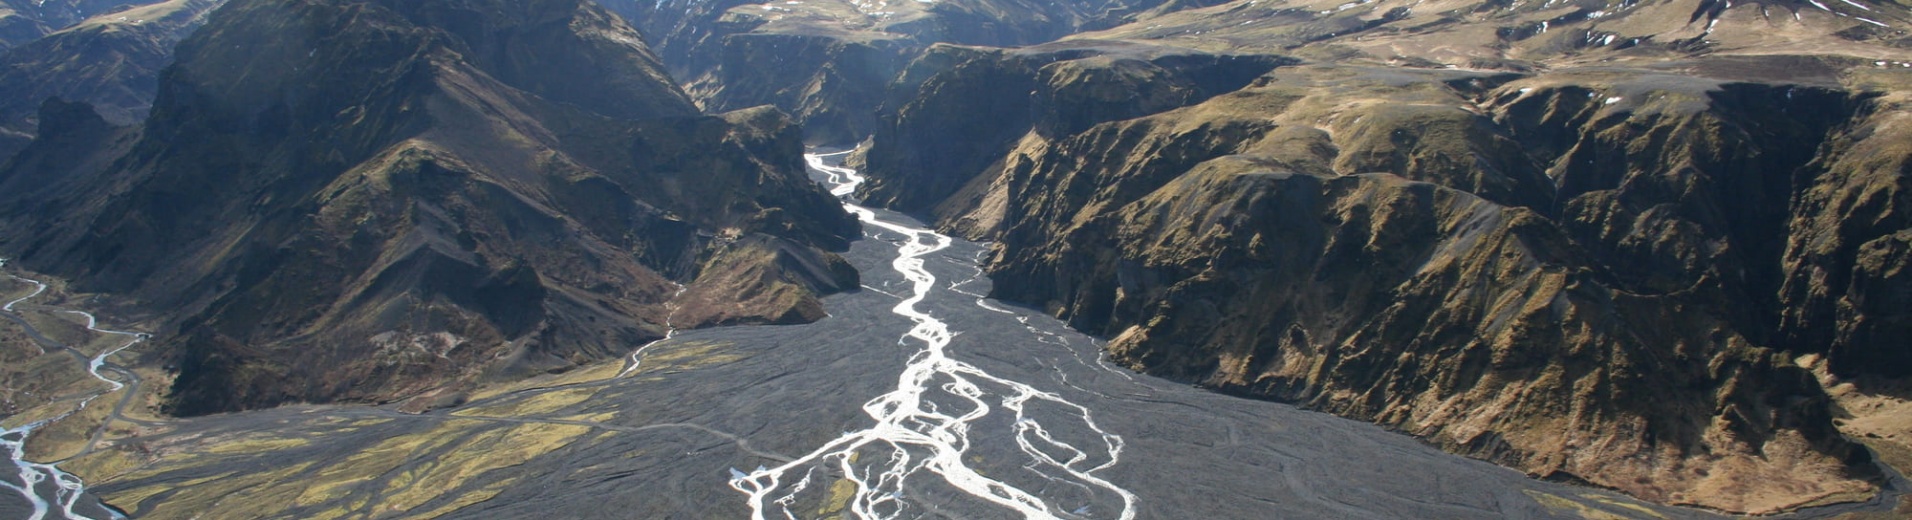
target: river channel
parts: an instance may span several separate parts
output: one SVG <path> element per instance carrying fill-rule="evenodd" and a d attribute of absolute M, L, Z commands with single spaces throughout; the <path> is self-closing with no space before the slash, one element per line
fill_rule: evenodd
<path fill-rule="evenodd" d="M 1137 373 L 1103 362 L 1099 343 L 1039 311 L 986 299 L 991 285 L 978 266 L 988 247 L 935 233 L 906 215 L 850 205 L 865 223 L 865 235 L 844 255 L 862 271 L 864 289 L 825 299 L 830 317 L 809 325 L 680 330 L 630 359 L 478 397 L 461 406 L 414 415 L 388 407 L 306 405 L 174 421 L 139 438 L 142 455 L 118 464 L 90 461 L 89 488 L 132 517 L 186 517 L 189 509 L 231 513 L 207 516 L 525 518 L 1057 518 L 1061 519 L 1298 518 L 1372 519 L 1581 518 L 1598 512 L 1623 517 L 1706 518 L 1706 513 L 1641 503 L 1606 491 L 1530 479 L 1516 471 L 1449 454 L 1380 427 L 1277 403 L 1237 398 Z M 839 168 L 841 154 L 812 154 L 813 174 L 845 194 L 856 173 Z"/>

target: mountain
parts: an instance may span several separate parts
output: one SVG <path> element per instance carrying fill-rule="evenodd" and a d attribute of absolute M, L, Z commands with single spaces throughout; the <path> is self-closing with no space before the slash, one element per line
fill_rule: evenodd
<path fill-rule="evenodd" d="M 1540 478 L 1691 508 L 1672 515 L 1908 509 L 1896 482 L 1912 466 L 1912 9 L 1896 0 L 255 0 L 165 4 L 174 29 L 44 16 L 7 56 L 23 86 L 2 123 L 34 139 L 0 167 L 0 256 L 74 282 L 62 294 L 107 293 L 157 333 L 141 367 L 171 378 L 166 411 L 184 416 L 311 402 L 399 403 L 396 409 L 295 407 L 105 432 L 65 426 L 114 499 L 196 514 L 230 496 L 287 496 L 274 510 L 541 511 L 576 494 L 648 487 L 674 498 L 643 510 L 670 512 L 710 507 L 704 498 L 745 490 L 755 508 L 940 507 L 940 494 L 888 479 L 757 480 L 815 445 L 848 469 L 862 452 L 832 452 L 838 442 L 932 436 L 967 449 L 969 423 L 935 420 L 859 435 L 867 417 L 886 421 L 904 407 L 858 405 L 889 382 L 882 369 L 939 360 L 898 348 L 875 353 L 857 341 L 966 341 L 951 357 L 1012 370 L 1054 371 L 1056 399 L 1187 408 L 1171 418 L 1092 423 L 1091 407 L 1047 398 L 1036 385 L 1007 387 L 1009 471 L 1053 456 L 1040 447 L 1107 446 L 1108 463 L 1073 475 L 1163 487 L 1190 476 L 1171 461 L 1239 456 L 1260 470 L 1308 457 L 1280 443 L 1380 445 L 1231 408 L 1103 390 L 1157 382 L 1023 349 L 1081 346 L 1031 325 L 1025 309 L 999 308 L 959 290 L 976 250 L 927 235 L 878 230 L 861 247 L 898 257 L 894 272 L 847 298 L 896 315 L 842 317 L 816 327 L 727 332 L 661 345 L 651 373 L 613 381 L 617 360 L 685 327 L 810 322 L 828 316 L 819 295 L 861 287 L 857 272 L 836 253 L 862 234 L 798 159 L 804 144 L 863 144 L 846 159 L 869 177 L 853 194 L 987 244 L 990 294 L 1063 319 L 1133 371 L 1250 399 L 1288 403 L 1372 424 Z M 1501 488 L 1466 500 L 1400 506 L 1460 515 L 1657 512 L 1592 490 L 1574 496 Z M 978 497 L 1079 515 L 1120 515 L 1136 497 L 1044 484 L 1039 497 Z M 964 310 L 1022 322 L 1034 336 L 947 328 L 949 307 L 888 290 L 928 278 Z M 937 412 L 910 384 L 988 409 L 978 387 L 905 374 L 899 395 Z M 1352 495 L 1313 494 L 1302 478 L 1278 486 L 1348 516 L 1380 515 L 1337 498 L 1387 495 L 1398 482 Z M 1239 511 L 1265 507 L 1269 494 L 1214 501 Z M 244 472 L 215 486 L 179 484 L 203 476 Z M 138 79 L 173 59 L 139 98 Z M 1373 460 L 1320 482 L 1378 470 Z"/>
<path fill-rule="evenodd" d="M 21 45 L 70 27 L 90 18 L 139 6 L 154 3 L 149 0 L 2 0 L 0 4 L 0 49 Z"/>
<path fill-rule="evenodd" d="M 413 400 L 412 407 L 457 402 L 463 390 L 481 382 L 566 368 L 623 354 L 676 328 L 724 323 L 784 323 L 821 317 L 816 294 L 856 287 L 854 272 L 826 249 L 842 247 L 857 228 L 832 197 L 808 181 L 799 160 L 800 132 L 781 112 L 766 108 L 704 116 L 670 80 L 634 29 L 597 5 L 577 0 L 434 0 L 428 1 L 268 0 L 229 3 L 177 47 L 177 62 L 162 73 L 151 114 L 137 127 L 115 127 L 96 109 L 55 100 L 41 108 L 39 137 L 0 171 L 0 250 L 29 268 L 75 280 L 76 290 L 119 294 L 163 313 L 161 343 L 150 355 L 177 372 L 169 398 L 170 412 L 189 415 L 303 402 Z M 690 301 L 723 303 L 676 306 L 680 280 Z"/>
<path fill-rule="evenodd" d="M 705 109 L 723 111 L 767 104 L 782 107 L 804 124 L 811 142 L 850 143 L 874 132 L 876 105 L 889 96 L 888 83 L 931 45 L 938 43 L 1016 47 L 1055 40 L 1085 30 L 1114 26 L 1135 15 L 1163 4 L 1162 0 L 1076 0 L 1056 1 L 988 0 L 895 1 L 815 0 L 792 2 L 602 0 L 605 5 L 634 23 L 660 51 L 666 65 Z"/>
<path fill-rule="evenodd" d="M 912 63 L 895 84 L 912 92 L 887 109 L 860 161 L 872 177 L 859 194 L 877 203 L 933 217 L 943 229 L 996 244 L 988 268 L 999 298 L 1035 305 L 1107 339 L 1110 356 L 1132 368 L 1244 396 L 1280 400 L 1376 423 L 1541 477 L 1616 489 L 1650 500 L 1738 513 L 1767 513 L 1870 496 L 1882 478 L 1868 450 L 1839 431 L 1858 412 L 1833 401 L 1826 388 L 1847 382 L 1882 387 L 1912 371 L 1903 343 L 1912 308 L 1905 305 L 1908 178 L 1906 6 L 1887 3 L 1551 2 L 1540 3 L 1242 2 L 1144 13 L 1133 22 L 1019 50 L 939 46 Z"/>
<path fill-rule="evenodd" d="M 1082 40 L 1142 40 L 1208 50 L 1290 52 L 1326 60 L 1362 60 L 1409 67 L 1430 66 L 1518 71 L 1613 62 L 1657 62 L 1693 56 L 1761 56 L 1808 55 L 1903 60 L 1909 42 L 1905 30 L 1912 19 L 1905 4 L 1889 1 L 1730 2 L 1707 0 L 1589 0 L 1569 2 L 1475 2 L 1432 4 L 1389 0 L 1346 3 L 1323 0 L 1294 2 L 1228 2 L 1210 7 L 1163 13 L 1127 25 L 1070 36 Z M 1767 68 L 1768 77 L 1785 78 L 1807 71 Z"/>
<path fill-rule="evenodd" d="M 143 121 L 156 93 L 159 71 L 173 61 L 173 46 L 205 22 L 206 15 L 223 2 L 218 0 L 173 0 L 116 11 L 90 18 L 33 40 L 14 45 L 0 54 L 0 158 L 11 157 L 37 134 L 39 104 L 51 97 L 88 103 L 115 125 L 131 125 Z"/>

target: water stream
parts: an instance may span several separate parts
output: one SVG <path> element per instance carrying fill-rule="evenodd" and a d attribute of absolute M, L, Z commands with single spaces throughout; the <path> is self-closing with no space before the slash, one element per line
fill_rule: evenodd
<path fill-rule="evenodd" d="M 132 516 L 209 514 L 315 518 L 343 511 L 377 517 L 403 505 L 414 515 L 443 510 L 444 518 L 860 518 L 1068 519 L 1225 518 L 1445 519 L 1631 517 L 1716 518 L 1705 512 L 1645 504 L 1610 492 L 1531 479 L 1516 471 L 1456 456 L 1380 427 L 1278 403 L 1233 397 L 1115 367 L 1104 360 L 1101 344 L 1039 310 L 986 299 L 994 284 L 979 268 L 988 246 L 936 233 L 905 215 L 849 204 L 865 231 L 843 256 L 861 271 L 863 290 L 826 297 L 827 318 L 805 325 L 670 330 L 668 339 L 641 346 L 602 378 L 506 392 L 420 415 L 361 405 L 303 405 L 179 420 L 141 432 L 142 471 L 94 477 L 89 487 L 54 466 L 18 460 L 27 428 L 0 439 L 22 477 L 0 476 L 40 509 L 11 516 L 8 496 L 0 497 L 0 518 L 111 518 L 81 495 L 149 497 L 117 504 Z M 838 165 L 842 154 L 808 155 L 811 168 L 841 197 L 850 194 L 861 177 Z M 102 380 L 139 384 L 101 355 L 74 356 Z M 521 444 L 496 444 L 557 427 L 583 429 L 546 440 L 550 451 L 520 452 Z M 484 472 L 470 464 L 517 453 L 524 457 Z M 305 496 L 298 503 L 262 504 L 258 496 Z M 1881 500 L 1852 510 L 1890 510 Z"/>
<path fill-rule="evenodd" d="M 13 428 L 0 428 L 0 451 L 4 451 L 13 471 L 0 470 L 11 478 L 0 479 L 0 489 L 10 490 L 24 498 L 30 510 L 25 520 L 42 520 L 54 514 L 58 518 L 73 520 L 96 520 L 102 518 L 125 518 L 114 510 L 101 507 L 87 495 L 85 485 L 80 478 L 62 470 L 54 463 L 26 461 L 26 443 L 35 431 L 84 411 L 95 399 L 126 389 L 127 384 L 100 373 L 109 357 L 146 339 L 146 334 L 102 329 L 93 315 L 82 311 L 59 310 L 84 317 L 88 330 L 103 334 L 124 336 L 129 339 L 123 344 L 103 351 L 87 359 L 87 371 L 92 377 L 109 385 L 110 389 L 92 393 L 80 399 L 74 407 L 58 415 Z M 36 289 L 26 296 L 12 300 L 0 307 L 0 311 L 15 312 L 15 305 L 43 294 L 48 288 L 46 282 L 10 275 L 11 279 L 35 285 Z M 17 320 L 34 337 L 45 338 L 23 320 Z M 117 369 L 116 373 L 131 375 L 126 371 Z M 0 267 L 4 267 L 6 261 L 0 258 Z M 93 509 L 99 512 L 81 512 L 85 509 Z M 47 354 L 43 347 L 40 354 Z"/>
<path fill-rule="evenodd" d="M 1023 518 L 1054 519 L 1106 510 L 1108 518 L 1134 519 L 1135 494 L 1096 475 L 1120 462 L 1124 440 L 1098 426 L 1090 409 L 1052 392 L 999 376 L 952 357 L 948 351 L 954 333 L 944 321 L 916 306 L 933 292 L 951 290 L 938 285 L 938 278 L 924 267 L 924 257 L 950 247 L 952 238 L 927 229 L 882 219 L 871 210 L 846 201 L 845 207 L 868 226 L 905 236 L 890 267 L 908 281 L 908 292 L 890 311 L 915 324 L 897 343 L 920 347 L 902 371 L 893 390 L 868 401 L 861 407 L 875 424 L 843 435 L 786 464 L 735 475 L 730 485 L 747 495 L 753 519 L 798 516 L 790 508 L 806 492 L 826 488 L 818 480 L 829 474 L 854 486 L 846 506 L 858 518 L 896 519 L 909 509 L 902 499 L 914 479 L 935 478 L 969 496 L 1013 512 Z M 1084 492 L 1082 503 L 1063 505 L 1043 499 L 1030 489 L 984 474 L 965 460 L 973 445 L 985 442 L 1012 442 L 1028 459 L 1023 468 L 1044 478 L 1039 484 L 1073 486 Z M 824 163 L 831 155 L 807 154 L 809 166 L 828 175 L 832 194 L 847 198 L 863 179 L 853 170 Z M 976 423 L 994 413 L 1012 414 L 1010 438 L 972 436 Z M 1030 413 L 1031 403 L 1043 403 L 1052 412 L 1046 416 Z M 1053 421 L 1070 421 L 1067 431 L 1046 426 Z M 1060 431 L 1078 432 L 1075 436 L 1061 435 Z"/>

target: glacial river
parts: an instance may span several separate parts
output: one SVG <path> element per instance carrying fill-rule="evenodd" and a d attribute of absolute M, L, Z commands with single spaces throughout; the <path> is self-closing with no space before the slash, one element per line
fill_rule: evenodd
<path fill-rule="evenodd" d="M 98 328 L 97 318 L 88 312 L 62 309 L 52 311 L 76 316 L 85 320 L 85 327 L 94 333 L 122 339 L 117 346 L 89 356 L 69 346 L 51 340 L 23 320 L 15 319 L 44 355 L 49 347 L 71 353 L 77 362 L 83 362 L 87 374 L 107 385 L 106 389 L 60 399 L 54 405 L 64 402 L 70 407 L 58 415 L 10 428 L 0 428 L 0 451 L 7 461 L 0 468 L 0 493 L 10 492 L 25 507 L 7 507 L 6 501 L 0 501 L 0 516 L 30 520 L 54 518 L 77 520 L 117 519 L 125 517 L 116 511 L 101 506 L 95 498 L 87 494 L 82 480 L 53 464 L 26 460 L 25 443 L 36 430 L 84 411 L 98 398 L 120 393 L 120 398 L 111 414 L 118 415 L 131 395 L 126 384 L 101 372 L 102 368 L 110 368 L 117 377 L 132 378 L 132 372 L 106 364 L 109 357 L 146 339 L 144 334 Z M 40 296 L 49 288 L 42 281 L 8 275 L 11 280 L 35 286 L 34 291 L 0 305 L 0 312 L 15 313 L 17 305 Z M 6 261 L 0 258 L 0 267 L 4 267 Z"/>
<path fill-rule="evenodd" d="M 300 406 L 176 421 L 141 438 L 155 455 L 140 470 L 88 479 L 93 489 L 133 517 L 179 511 L 177 503 L 228 511 L 266 510 L 293 518 L 442 514 L 445 518 L 891 518 L 1068 519 L 1299 518 L 1371 519 L 1582 518 L 1584 514 L 1705 518 L 1705 513 L 1643 504 L 1609 492 L 1529 479 L 1518 472 L 1446 453 L 1379 427 L 1277 403 L 1236 398 L 1132 372 L 1104 362 L 1099 343 L 1038 311 L 987 299 L 991 284 L 978 266 L 987 246 L 941 235 L 905 215 L 849 204 L 866 231 L 845 255 L 862 273 L 864 290 L 827 297 L 828 318 L 808 325 L 676 331 L 618 365 L 583 371 L 602 376 L 478 397 L 459 407 L 412 416 L 384 406 Z M 815 177 L 845 196 L 859 177 L 840 167 L 841 154 L 809 155 Z"/>
<path fill-rule="evenodd" d="M 949 487 L 958 492 L 950 495 L 979 500 L 1026 518 L 1051 519 L 1103 511 L 1125 520 L 1134 518 L 1135 494 L 1095 475 L 1119 463 L 1124 440 L 1098 426 L 1090 409 L 1055 392 L 998 376 L 952 356 L 949 348 L 955 334 L 946 322 L 917 306 L 936 292 L 963 293 L 961 286 L 977 281 L 976 275 L 945 286 L 925 266 L 925 258 L 951 247 L 954 239 L 927 229 L 880 218 L 869 208 L 845 204 L 870 230 L 902 237 L 889 268 L 906 282 L 890 291 L 871 289 L 900 299 L 890 312 L 915 324 L 896 345 L 920 348 L 902 369 L 895 389 L 866 402 L 862 408 L 873 424 L 838 437 L 794 460 L 734 477 L 730 485 L 748 495 L 753 519 L 797 516 L 791 508 L 805 491 L 828 491 L 817 482 L 830 474 L 849 482 L 848 511 L 859 518 L 896 518 L 909 512 L 905 488 Z M 1021 470 L 989 477 L 965 458 L 974 444 L 1013 442 L 1024 458 Z M 825 173 L 834 195 L 847 198 L 863 180 L 857 172 L 825 162 L 841 153 L 806 156 L 812 170 Z M 1007 433 L 982 429 L 992 413 L 1009 420 Z M 971 293 L 981 308 L 1002 314 L 1016 315 Z M 1069 492 L 1067 499 L 1047 499 L 1038 493 L 1046 489 Z"/>
<path fill-rule="evenodd" d="M 771 345 L 762 366 L 802 368 L 733 387 L 733 401 L 787 403 L 750 410 L 747 431 L 774 432 L 757 445 L 794 455 L 787 459 L 734 466 L 729 484 L 741 494 L 750 518 L 807 518 L 817 502 L 848 501 L 844 511 L 854 518 L 1579 518 L 1577 509 L 1627 512 L 1612 504 L 1640 505 L 1617 495 L 1528 479 L 1518 472 L 1440 452 L 1417 441 L 1373 426 L 1279 404 L 1231 397 L 1131 372 L 1103 361 L 1099 343 L 1037 311 L 986 299 L 991 284 L 979 267 L 987 246 L 937 234 L 908 216 L 845 203 L 865 224 L 865 235 L 849 255 L 864 275 L 865 291 L 830 299 L 831 319 L 802 327 L 684 333 L 681 337 L 763 334 Z M 861 177 L 840 166 L 841 153 L 808 155 L 814 173 L 846 199 Z M 1704 516 L 1691 511 L 1649 507 L 1671 518 Z M 772 411 L 786 407 L 827 413 Z M 814 446 L 793 440 L 822 438 Z"/>

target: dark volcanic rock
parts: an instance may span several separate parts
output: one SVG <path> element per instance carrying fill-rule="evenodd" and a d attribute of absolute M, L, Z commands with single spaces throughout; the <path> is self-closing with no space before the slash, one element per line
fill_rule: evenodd
<path fill-rule="evenodd" d="M 909 210 L 926 209 L 951 196 L 985 172 L 995 172 L 1000 160 L 1026 136 L 1061 139 L 1108 121 L 1128 119 L 1193 104 L 1239 88 L 1272 68 L 1295 61 L 1275 56 L 1224 56 L 1124 44 L 1077 43 L 1014 51 L 979 50 L 942 46 L 918 61 L 934 64 L 911 72 L 924 77 L 916 95 L 887 118 L 863 161 L 872 172 L 880 172 L 858 194 L 876 205 Z"/>
<path fill-rule="evenodd" d="M 10 48 L 0 55 L 0 157 L 10 157 L 37 133 L 37 110 L 43 100 L 55 97 L 92 104 L 108 121 L 118 125 L 132 125 L 144 119 L 156 95 L 158 72 L 172 61 L 174 45 L 204 23 L 207 14 L 221 4 L 222 0 L 171 0 L 104 14 Z"/>
<path fill-rule="evenodd" d="M 811 142 L 851 143 L 876 132 L 876 107 L 894 96 L 889 87 L 906 66 L 936 43 L 987 46 L 1021 46 L 1050 41 L 1087 29 L 1110 27 L 1161 4 L 1160 0 L 1071 0 L 1067 1 L 955 0 L 886 3 L 880 6 L 843 0 L 817 0 L 792 4 L 763 4 L 733 0 L 698 1 L 600 0 L 640 28 L 659 49 L 672 73 L 686 81 L 690 92 L 706 110 L 723 111 L 770 104 L 783 108 L 805 125 Z"/>
<path fill-rule="evenodd" d="M 909 42 L 891 39 L 855 40 L 824 35 L 747 33 L 725 37 L 716 72 L 699 75 L 688 88 L 708 109 L 725 110 L 768 104 L 786 109 L 802 122 L 811 142 L 848 143 L 857 141 L 874 132 L 875 112 L 868 107 L 872 100 L 886 99 L 888 85 L 916 46 Z"/>
<path fill-rule="evenodd" d="M 871 142 L 869 195 L 903 209 L 933 212 L 947 230 L 999 242 L 989 268 L 999 297 L 1043 306 L 1083 330 L 1111 337 L 1110 354 L 1138 369 L 1244 395 L 1290 401 L 1391 426 L 1447 448 L 1545 476 L 1615 488 L 1653 500 L 1735 511 L 1772 511 L 1874 488 L 1867 452 L 1838 434 L 1827 394 L 1792 357 L 1822 351 L 1843 374 L 1897 374 L 1907 350 L 1888 338 L 1906 332 L 1906 224 L 1899 220 L 1907 155 L 1894 122 L 1905 112 L 1873 94 L 1826 87 L 1745 83 L 1610 69 L 1529 76 L 1324 66 L 1277 69 L 1236 93 L 1181 97 L 1183 80 L 1118 60 L 1073 60 L 1004 70 L 1000 53 L 937 75 Z M 1050 94 L 1019 97 L 1028 116 L 977 120 L 984 129 L 947 125 L 964 104 L 1008 95 L 1018 82 Z M 1097 81 L 1112 82 L 1158 111 L 1097 111 Z M 952 135 L 985 136 L 991 144 L 951 152 Z M 1057 80 L 1065 62 L 1087 69 Z M 1112 116 L 1070 123 L 1075 112 Z"/>
<path fill-rule="evenodd" d="M 336 0 L 239 2 L 216 11 L 207 25 L 179 46 L 179 61 L 162 76 L 156 105 L 132 143 L 97 122 L 55 124 L 4 173 L 5 250 L 36 270 L 68 277 L 85 290 L 128 294 L 155 308 L 176 309 L 159 355 L 179 368 L 170 407 L 181 415 L 234 410 L 294 401 L 391 400 L 616 356 L 663 334 L 675 280 L 721 286 L 713 299 L 756 286 L 735 281 L 737 269 L 780 282 L 778 299 L 754 300 L 733 312 L 739 322 L 810 318 L 816 291 L 839 289 L 804 274 L 783 275 L 788 263 L 828 264 L 834 256 L 815 247 L 842 247 L 855 222 L 802 174 L 796 128 L 774 109 L 705 117 L 672 85 L 634 30 L 597 6 L 577 0 L 392 2 Z M 705 256 L 725 256 L 718 235 L 777 245 L 780 256 L 710 264 Z M 80 147 L 103 142 L 82 161 L 58 161 L 51 150 Z M 66 105 L 49 104 L 49 112 L 76 112 Z"/>
<path fill-rule="evenodd" d="M 1912 308 L 1906 301 L 1912 290 L 1906 271 L 1908 234 L 1912 232 L 1912 126 L 1912 109 L 1901 90 L 1872 101 L 1869 112 L 1832 138 L 1795 186 L 1799 190 L 1788 223 L 1789 237 L 1783 259 L 1779 303 L 1781 338 L 1797 350 L 1826 351 L 1833 371 L 1843 376 L 1912 376 L 1912 349 L 1905 340 L 1912 334 Z"/>

